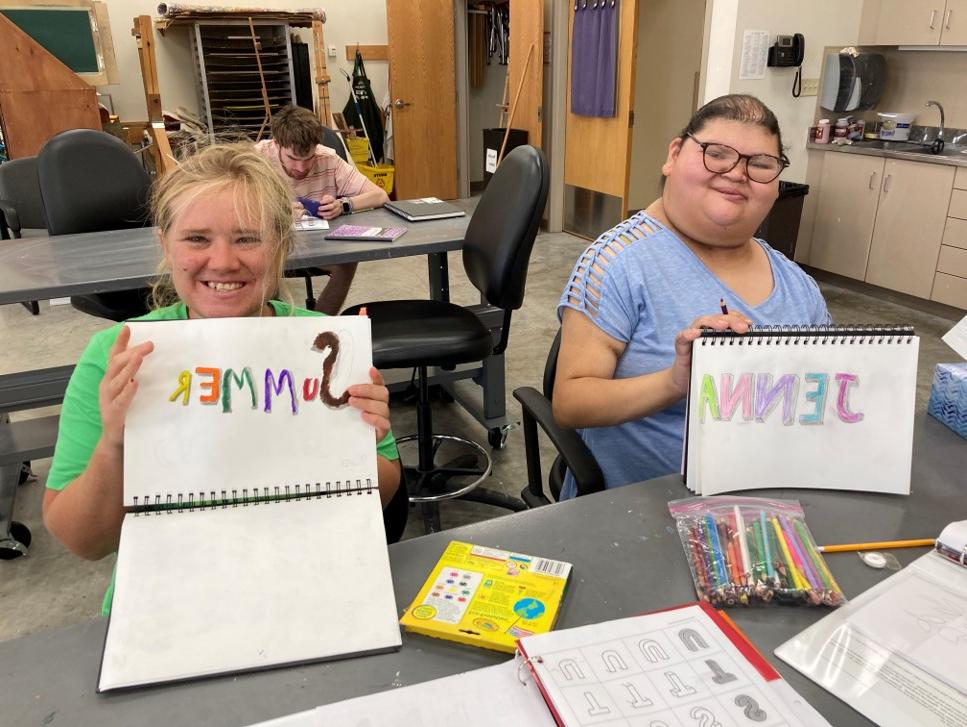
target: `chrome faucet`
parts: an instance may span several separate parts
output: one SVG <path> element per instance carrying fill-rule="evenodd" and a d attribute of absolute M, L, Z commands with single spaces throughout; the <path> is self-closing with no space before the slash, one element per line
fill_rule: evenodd
<path fill-rule="evenodd" d="M 942 104 L 938 101 L 932 100 L 928 100 L 925 106 L 928 107 L 935 106 L 939 109 L 940 115 L 940 126 L 937 135 L 937 139 L 943 140 L 945 121 L 945 113 Z"/>

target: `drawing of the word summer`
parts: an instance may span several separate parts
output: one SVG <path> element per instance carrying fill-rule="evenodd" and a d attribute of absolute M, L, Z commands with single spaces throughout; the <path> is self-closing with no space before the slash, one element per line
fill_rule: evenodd
<path fill-rule="evenodd" d="M 298 401 L 311 402 L 317 398 L 329 408 L 337 409 L 346 405 L 349 398 L 348 390 L 335 397 L 330 390 L 332 370 L 339 353 L 340 338 L 334 332 L 323 332 L 313 340 L 312 350 L 322 352 L 328 350 L 324 359 L 322 376 L 304 376 L 299 383 L 298 378 L 289 368 L 264 368 L 258 377 L 259 385 L 251 367 L 246 366 L 238 369 L 199 366 L 192 370 L 183 370 L 178 376 L 177 385 L 169 398 L 170 402 L 180 401 L 186 407 L 191 400 L 192 386 L 197 384 L 199 391 L 197 402 L 206 405 L 220 405 L 223 413 L 232 412 L 233 395 L 241 396 L 253 410 L 259 407 L 258 392 L 262 390 L 262 410 L 270 414 L 277 399 L 287 404 L 292 414 L 298 413 Z"/>
<path fill-rule="evenodd" d="M 828 400 L 830 409 L 839 420 L 846 423 L 857 423 L 863 419 L 863 412 L 851 410 L 849 398 L 852 387 L 860 387 L 859 375 L 848 373 L 783 373 L 774 382 L 772 374 L 746 372 L 735 376 L 731 373 L 722 373 L 717 387 L 713 374 L 703 374 L 698 396 L 699 420 L 705 422 L 707 412 L 713 421 L 732 421 L 736 412 L 740 410 L 742 421 L 766 422 L 781 403 L 781 420 L 783 425 L 794 425 L 799 410 L 798 423 L 804 425 L 824 424 Z"/>

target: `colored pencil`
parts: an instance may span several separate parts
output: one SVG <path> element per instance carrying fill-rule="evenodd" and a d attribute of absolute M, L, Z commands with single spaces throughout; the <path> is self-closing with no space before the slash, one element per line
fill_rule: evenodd
<path fill-rule="evenodd" d="M 915 547 L 933 547 L 935 544 L 935 539 L 915 539 L 911 540 L 885 541 L 862 543 L 818 546 L 818 552 L 845 552 L 867 550 L 876 550 Z"/>
<path fill-rule="evenodd" d="M 813 562 L 813 566 L 816 570 L 823 582 L 823 586 L 832 591 L 839 591 L 839 587 L 836 583 L 836 580 L 823 561 L 823 557 L 817 552 L 816 547 L 806 530 L 806 526 L 796 519 L 791 522 L 799 534 L 799 538 L 806 547 L 806 551 Z"/>
<path fill-rule="evenodd" d="M 746 530 L 739 506 L 735 504 L 734 509 L 734 517 L 737 523 L 736 527 L 739 541 L 740 551 L 742 559 L 742 566 L 743 574 L 747 582 L 753 579 L 752 568 L 749 551 L 749 545 L 747 541 Z"/>
<path fill-rule="evenodd" d="M 822 583 L 818 576 L 813 569 L 795 531 L 792 526 L 788 518 L 780 517 L 779 521 L 788 543 L 791 547 L 791 552 L 798 568 L 801 574 L 810 588 L 817 591 L 822 589 Z"/>
<path fill-rule="evenodd" d="M 782 562 L 787 574 L 787 580 L 789 585 L 795 590 L 801 590 L 801 585 L 796 575 L 792 559 L 781 533 L 780 526 L 774 517 L 769 519 L 775 545 L 778 551 L 777 557 L 781 557 Z"/>
<path fill-rule="evenodd" d="M 706 595 L 711 591 L 708 572 L 705 563 L 705 559 L 702 553 L 700 527 L 697 525 L 692 528 L 690 542 L 693 565 L 700 588 Z"/>
<path fill-rule="evenodd" d="M 759 525 L 764 549 L 766 570 L 769 581 L 773 581 L 775 576 L 771 550 L 768 535 L 768 530 L 766 526 L 765 512 L 760 510 L 760 518 Z"/>
<path fill-rule="evenodd" d="M 710 544 L 712 549 L 712 553 L 715 560 L 718 573 L 718 585 L 723 585 L 728 582 L 723 556 L 722 548 L 720 543 L 716 526 L 711 514 L 707 513 L 705 517 L 707 528 L 709 532 Z"/>

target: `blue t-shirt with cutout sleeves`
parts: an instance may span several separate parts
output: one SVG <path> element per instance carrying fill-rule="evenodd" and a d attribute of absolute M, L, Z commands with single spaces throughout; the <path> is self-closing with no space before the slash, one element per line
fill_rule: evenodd
<path fill-rule="evenodd" d="M 678 236 L 642 211 L 600 236 L 578 259 L 557 306 L 560 319 L 565 307 L 579 311 L 606 334 L 626 345 L 616 365 L 615 378 L 631 377 L 668 368 L 674 361 L 674 337 L 700 316 L 717 313 L 720 299 L 724 299 L 731 311 L 743 313 L 756 325 L 797 324 L 827 324 L 832 321 L 816 282 L 797 265 L 762 241 L 758 241 L 768 256 L 773 276 L 773 289 L 766 301 L 751 307 L 717 278 Z M 582 429 L 578 432 L 597 459 L 609 488 L 680 471 L 684 429 L 685 399 L 649 417 L 614 426 Z M 574 478 L 568 473 L 561 494 L 561 500 L 576 496 Z"/>

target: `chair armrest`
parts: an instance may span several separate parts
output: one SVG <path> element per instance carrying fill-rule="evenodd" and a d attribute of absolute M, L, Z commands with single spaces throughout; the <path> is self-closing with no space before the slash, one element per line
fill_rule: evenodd
<path fill-rule="evenodd" d="M 0 214 L 3 218 L 0 224 L 5 223 L 6 227 L 13 233 L 15 237 L 20 237 L 20 233 L 21 227 L 18 214 L 13 204 L 0 198 Z"/>
<path fill-rule="evenodd" d="M 520 387 L 513 391 L 513 397 L 520 402 L 524 416 L 525 422 L 530 419 L 539 424 L 559 453 L 575 479 L 578 497 L 605 489 L 604 476 L 594 456 L 576 431 L 559 426 L 553 417 L 551 403 L 543 394 L 532 387 Z"/>

